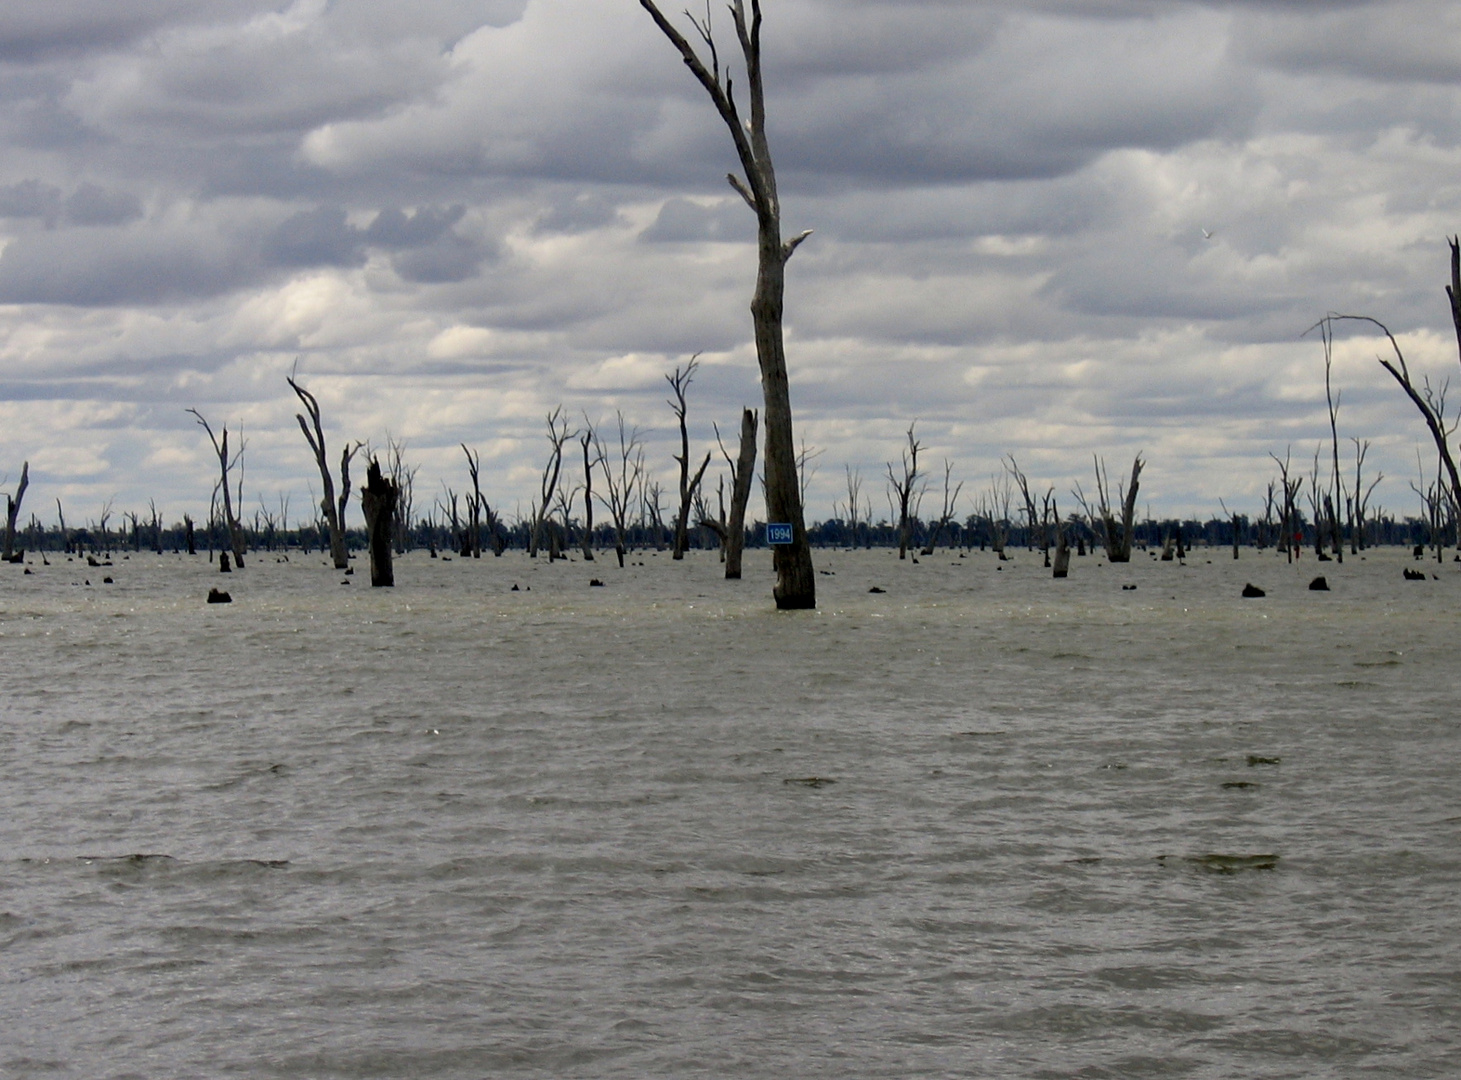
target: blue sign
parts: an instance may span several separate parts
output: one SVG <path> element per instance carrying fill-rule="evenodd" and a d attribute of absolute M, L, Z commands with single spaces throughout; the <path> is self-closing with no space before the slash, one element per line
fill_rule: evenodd
<path fill-rule="evenodd" d="M 767 523 L 766 528 L 766 544 L 771 545 L 790 545 L 793 541 L 793 526 L 789 523 Z"/>

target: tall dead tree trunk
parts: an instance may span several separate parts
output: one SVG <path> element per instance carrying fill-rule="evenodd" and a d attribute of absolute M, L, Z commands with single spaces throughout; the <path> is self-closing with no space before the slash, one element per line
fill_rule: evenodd
<path fill-rule="evenodd" d="M 758 273 L 751 308 L 766 416 L 765 487 L 768 521 L 792 525 L 792 543 L 772 547 L 777 580 L 773 592 L 778 609 L 815 608 L 815 577 L 797 477 L 791 406 L 782 327 L 786 263 L 810 231 L 783 242 L 781 234 L 781 212 L 774 168 L 767 141 L 761 56 L 761 0 L 751 0 L 748 20 L 745 0 L 730 0 L 730 12 L 745 66 L 750 116 L 743 119 L 736 103 L 729 71 L 723 76 L 708 12 L 703 22 L 690 18 L 709 53 L 708 67 L 683 35 L 669 23 L 653 0 L 639 1 L 681 55 L 687 67 L 709 94 L 732 139 L 745 175 L 744 180 L 731 173 L 727 180 L 758 217 Z"/>
<path fill-rule="evenodd" d="M 754 409 L 743 409 L 738 455 L 733 463 L 722 445 L 722 451 L 731 470 L 732 488 L 731 507 L 726 525 L 725 554 L 725 578 L 735 580 L 741 579 L 745 533 L 745 518 L 753 481 L 755 468 L 758 416 Z"/>
<path fill-rule="evenodd" d="M 393 565 L 393 525 L 399 494 L 396 484 L 383 475 L 378 459 L 371 457 L 367 473 L 367 484 L 361 490 L 361 503 L 366 522 L 370 557 L 371 583 L 373 587 L 390 587 L 394 586 Z"/>
<path fill-rule="evenodd" d="M 186 411 L 194 415 L 198 423 L 205 428 L 219 460 L 220 472 L 220 487 L 222 494 L 225 520 L 235 565 L 240 569 L 244 568 L 243 558 L 245 541 L 242 528 L 236 516 L 230 491 L 229 474 L 238 463 L 245 448 L 241 437 L 238 450 L 231 456 L 228 447 L 228 431 L 225 425 L 221 430 L 221 438 L 215 436 L 209 424 L 199 411 L 190 408 Z"/>
<path fill-rule="evenodd" d="M 677 418 L 682 452 L 672 456 L 679 466 L 679 504 L 675 519 L 672 560 L 681 560 L 688 545 L 688 521 L 695 495 L 712 455 L 708 452 L 692 479 L 690 471 L 690 458 L 687 422 L 687 390 L 698 367 L 697 359 L 693 357 L 682 370 L 678 365 L 672 375 L 665 376 L 674 396 L 668 403 Z"/>
<path fill-rule="evenodd" d="M 14 495 L 7 495 L 7 510 L 4 536 L 3 557 L 6 562 L 15 562 L 14 542 L 17 520 L 24 495 L 28 486 L 28 460 L 23 463 L 22 471 Z"/>
<path fill-rule="evenodd" d="M 592 423 L 585 413 L 585 427 L 580 438 L 583 454 L 585 479 L 583 488 L 584 504 L 584 524 L 581 549 L 585 561 L 594 561 L 593 530 L 593 504 L 592 479 L 594 462 L 591 458 L 591 448 L 596 442 L 596 434 Z"/>
<path fill-rule="evenodd" d="M 307 422 L 303 414 L 296 414 L 297 421 L 315 457 L 322 481 L 321 509 L 327 526 L 329 547 L 334 568 L 340 570 L 347 569 L 349 560 L 346 536 L 345 513 L 350 491 L 349 464 L 358 447 L 347 444 L 342 454 L 340 469 L 340 491 L 337 499 L 335 486 L 328 460 L 325 438 L 323 433 L 320 408 L 316 398 L 290 376 L 287 381 L 304 406 L 311 419 Z"/>

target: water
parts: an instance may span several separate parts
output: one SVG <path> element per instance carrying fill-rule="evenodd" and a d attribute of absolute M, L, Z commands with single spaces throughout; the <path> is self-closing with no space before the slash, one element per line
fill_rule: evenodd
<path fill-rule="evenodd" d="M 939 554 L 913 565 L 881 552 L 819 552 L 819 611 L 774 613 L 765 553 L 753 553 L 746 582 L 725 583 L 711 557 L 635 556 L 636 565 L 404 558 L 395 590 L 372 590 L 299 553 L 222 578 L 200 557 L 135 555 L 112 566 L 0 567 L 0 764 L 0 1075 L 7 1077 L 1447 1077 L 1461 1074 L 1461 865 L 1455 640 L 1461 567 L 1428 565 L 1440 580 L 1402 581 L 1403 552 L 1291 568 L 1271 555 L 1201 552 L 1186 565 L 1073 560 L 1073 578 L 1056 583 L 1033 555 Z M 231 590 L 233 605 L 204 605 L 212 585 Z M 1269 589 L 1261 601 L 1238 597 L 1247 580 Z M 1322 571 L 1332 592 L 1304 587 Z"/>

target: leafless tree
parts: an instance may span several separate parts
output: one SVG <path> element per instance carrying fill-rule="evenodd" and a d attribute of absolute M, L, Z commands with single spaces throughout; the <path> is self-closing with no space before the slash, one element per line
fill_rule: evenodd
<path fill-rule="evenodd" d="M 594 531 L 593 514 L 593 497 L 592 484 L 594 467 L 599 461 L 591 456 L 591 449 L 597 447 L 598 439 L 593 423 L 585 412 L 585 425 L 579 440 L 582 446 L 584 466 L 584 480 L 582 489 L 584 498 L 584 525 L 582 541 L 582 553 L 585 561 L 594 561 L 593 535 Z"/>
<path fill-rule="evenodd" d="M 58 515 L 58 527 L 63 546 L 63 551 L 69 555 L 72 550 L 72 542 L 69 529 L 66 524 L 62 503 L 59 497 L 56 500 Z"/>
<path fill-rule="evenodd" d="M 209 437 L 219 461 L 220 477 L 218 487 L 221 492 L 224 515 L 224 523 L 228 530 L 231 548 L 235 564 L 240 569 L 244 568 L 243 556 L 245 544 L 243 531 L 235 514 L 230 489 L 230 474 L 239 464 L 246 445 L 240 436 L 238 450 L 231 455 L 228 446 L 229 433 L 226 424 L 221 430 L 221 438 L 216 436 L 205 418 L 195 409 L 189 408 L 188 412 L 194 415 L 199 425 L 203 426 Z M 240 502 L 242 494 L 242 480 L 240 476 Z"/>
<path fill-rule="evenodd" d="M 1384 324 L 1371 317 L 1340 314 L 1329 314 L 1316 325 L 1324 328 L 1326 335 L 1332 333 L 1335 322 L 1348 321 L 1370 324 L 1386 336 L 1393 353 L 1393 359 L 1377 358 L 1382 367 L 1390 373 L 1420 413 L 1430 433 L 1443 469 L 1447 497 L 1454 503 L 1461 503 L 1461 477 L 1449 441 L 1456 428 L 1456 421 L 1447 418 L 1446 380 L 1436 387 L 1424 375 L 1419 386 L 1415 383 L 1402 352 L 1394 336 Z M 1461 348 L 1461 241 L 1454 237 L 1450 241 L 1452 283 L 1446 286 L 1458 339 L 1458 348 Z"/>
<path fill-rule="evenodd" d="M 732 139 L 746 177 L 729 176 L 728 181 L 756 215 L 758 226 L 758 275 L 751 306 L 764 398 L 766 431 L 765 484 L 768 520 L 792 525 L 793 543 L 772 548 L 777 578 L 774 594 L 778 609 L 814 608 L 816 583 L 797 479 L 791 407 L 782 328 L 786 263 L 810 232 L 782 241 L 781 208 L 766 131 L 761 42 L 762 17 L 760 0 L 750 0 L 748 17 L 746 0 L 730 0 L 729 9 L 744 65 L 750 116 L 743 117 L 737 104 L 729 68 L 723 74 L 708 7 L 704 20 L 689 17 L 708 54 L 704 60 L 687 39 L 667 20 L 653 0 L 639 0 L 711 98 Z"/>
<path fill-rule="evenodd" d="M 896 473 L 892 462 L 885 463 L 889 484 L 889 502 L 898 520 L 899 560 L 905 559 L 911 541 L 913 518 L 916 514 L 915 499 L 920 493 L 918 487 L 919 478 L 918 457 L 923 447 L 915 437 L 916 419 L 908 428 L 906 434 L 907 444 L 902 453 L 902 469 Z"/>
<path fill-rule="evenodd" d="M 14 547 L 16 524 L 22 501 L 29 484 L 28 461 L 25 461 L 14 493 L 6 495 L 7 507 L 3 549 L 3 559 L 7 562 L 16 562 Z"/>
<path fill-rule="evenodd" d="M 334 480 L 329 464 L 318 399 L 290 376 L 287 380 L 309 415 L 308 422 L 303 414 L 296 414 L 297 421 L 315 457 L 322 481 L 322 499 L 320 505 L 328 531 L 328 539 L 332 562 L 336 570 L 348 568 L 349 558 L 346 536 L 345 512 L 350 492 L 349 465 L 360 444 L 346 444 L 341 455 L 339 496 L 337 500 Z"/>
<path fill-rule="evenodd" d="M 1061 520 L 1052 487 L 1046 496 L 1046 503 L 1056 536 L 1055 544 L 1056 548 L 1055 557 L 1052 569 L 1052 576 L 1057 579 L 1068 578 L 1070 558 L 1067 524 Z"/>
<path fill-rule="evenodd" d="M 672 559 L 681 560 L 688 544 L 688 521 L 695 493 L 702 479 L 711 457 L 709 450 L 692 478 L 691 472 L 687 416 L 686 392 L 698 367 L 698 359 L 693 356 L 683 369 L 677 365 L 673 374 L 664 376 L 672 389 L 673 398 L 666 400 L 676 417 L 679 430 L 681 451 L 679 455 L 672 455 L 679 467 L 679 503 L 675 519 Z"/>
<path fill-rule="evenodd" d="M 1385 476 L 1381 471 L 1366 487 L 1363 481 L 1363 466 L 1370 447 L 1370 441 L 1351 437 L 1350 441 L 1355 445 L 1355 473 L 1352 504 L 1353 522 L 1351 532 L 1352 553 L 1357 553 L 1366 546 L 1365 525 L 1369 501 L 1374 489 Z"/>
<path fill-rule="evenodd" d="M 741 579 L 745 533 L 745 518 L 755 472 L 758 413 L 746 407 L 742 414 L 739 447 L 737 457 L 733 461 L 724 445 L 717 427 L 716 434 L 718 444 L 730 470 L 732 494 L 729 514 L 725 521 L 726 534 L 724 538 L 726 578 L 732 580 Z"/>
<path fill-rule="evenodd" d="M 1240 556 L 1239 547 L 1240 547 L 1241 531 L 1240 517 L 1237 513 L 1228 509 L 1221 498 L 1220 505 L 1226 515 L 1230 518 L 1232 534 L 1232 555 L 1234 560 L 1238 560 Z"/>
<path fill-rule="evenodd" d="M 545 530 L 548 534 L 550 561 L 557 558 L 560 551 L 557 537 L 550 517 L 561 474 L 564 445 L 574 434 L 569 427 L 561 405 L 547 416 L 547 436 L 550 446 L 549 458 L 542 472 L 539 497 L 532 505 L 528 556 L 536 558 Z"/>
<path fill-rule="evenodd" d="M 954 519 L 957 502 L 963 487 L 963 482 L 951 486 L 952 462 L 945 458 L 942 506 L 939 518 L 929 526 L 925 546 L 920 554 L 927 556 L 934 554 L 938 539 Z"/>
<path fill-rule="evenodd" d="M 1095 458 L 1095 471 L 1097 490 L 1097 506 L 1092 508 L 1081 490 L 1078 481 L 1074 494 L 1095 531 L 1100 535 L 1110 563 L 1126 563 L 1130 561 L 1134 533 L 1133 522 L 1140 475 L 1144 463 L 1139 453 L 1135 458 L 1127 484 L 1118 486 L 1116 493 L 1121 515 L 1120 522 L 1116 520 L 1112 499 L 1112 490 L 1104 463 L 1099 457 Z"/>
<path fill-rule="evenodd" d="M 397 493 L 391 526 L 392 543 L 396 554 L 404 554 L 410 542 L 410 525 L 414 510 L 414 481 L 420 466 L 409 466 L 405 460 L 406 441 L 395 439 L 387 432 L 387 471 Z"/>
<path fill-rule="evenodd" d="M 992 549 L 1002 562 L 1007 559 L 1005 552 L 1010 526 L 1010 509 L 1013 498 L 1013 493 L 1008 474 L 1002 472 L 991 477 L 990 487 L 980 496 L 978 514 L 988 530 Z"/>
<path fill-rule="evenodd" d="M 607 495 L 599 495 L 600 501 L 607 507 L 614 525 L 618 564 L 623 569 L 627 545 L 629 508 L 634 504 L 635 494 L 643 479 L 643 452 L 638 428 L 627 428 L 622 412 L 616 413 L 618 429 L 618 446 L 612 464 L 596 432 L 594 433 L 595 457 L 603 473 Z"/>
<path fill-rule="evenodd" d="M 1027 477 L 1018 465 L 1014 453 L 1009 453 L 1004 461 L 1005 469 L 1014 482 L 1023 503 L 1027 523 L 1026 542 L 1027 549 L 1038 546 L 1042 553 L 1046 567 L 1050 566 L 1050 549 L 1048 516 L 1053 497 L 1054 487 L 1048 488 L 1043 497 L 1045 506 L 1042 512 L 1032 491 Z"/>
<path fill-rule="evenodd" d="M 397 484 L 385 476 L 376 457 L 372 455 L 369 460 L 366 485 L 361 489 L 361 502 L 367 528 L 368 544 L 370 555 L 371 583 L 373 587 L 390 587 L 394 585 L 392 554 L 393 528 L 398 496 Z"/>
<path fill-rule="evenodd" d="M 1290 478 L 1290 454 L 1287 450 L 1285 458 L 1281 460 L 1270 452 L 1270 456 L 1279 467 L 1282 492 L 1282 508 L 1280 526 L 1280 542 L 1287 556 L 1287 561 L 1291 563 L 1302 547 L 1301 524 L 1298 519 L 1297 496 L 1302 486 L 1302 477 Z"/>
<path fill-rule="evenodd" d="M 857 547 L 861 518 L 860 495 L 862 480 L 859 470 L 855 470 L 849 465 L 844 465 L 847 499 L 842 509 L 842 516 L 847 526 L 849 547 Z"/>
<path fill-rule="evenodd" d="M 663 507 L 664 491 L 659 481 L 646 479 L 641 485 L 641 521 L 643 529 L 649 533 L 656 551 L 663 550 L 666 529 L 663 520 Z"/>

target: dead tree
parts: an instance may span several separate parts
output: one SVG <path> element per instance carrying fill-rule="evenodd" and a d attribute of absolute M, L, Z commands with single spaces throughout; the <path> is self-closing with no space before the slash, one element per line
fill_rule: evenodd
<path fill-rule="evenodd" d="M 716 429 L 717 440 L 730 469 L 732 488 L 730 512 L 725 522 L 725 575 L 728 580 L 741 579 L 745 536 L 745 517 L 753 482 L 755 467 L 758 416 L 757 411 L 747 408 L 742 413 L 739 450 L 736 459 L 732 461 L 724 446 Z"/>
<path fill-rule="evenodd" d="M 898 518 L 899 560 L 905 560 L 912 536 L 912 519 L 916 515 L 915 496 L 918 492 L 918 482 L 920 475 L 918 467 L 918 456 L 923 448 L 915 436 L 916 420 L 907 429 L 906 436 L 908 445 L 902 452 L 902 473 L 896 473 L 892 462 L 885 463 L 890 488 L 889 501 Z"/>
<path fill-rule="evenodd" d="M 1027 525 L 1026 549 L 1039 545 L 1046 567 L 1050 566 L 1048 515 L 1049 507 L 1053 498 L 1053 487 L 1048 488 L 1044 496 L 1045 510 L 1043 516 L 1037 505 L 1027 477 L 1018 466 L 1015 456 L 1011 452 L 1004 463 L 1006 470 L 1014 481 L 1023 502 Z"/>
<path fill-rule="evenodd" d="M 558 539 L 550 516 L 561 475 L 563 447 L 572 435 L 563 412 L 562 406 L 558 406 L 547 418 L 547 437 L 550 444 L 550 454 L 541 476 L 539 499 L 532 504 L 529 543 L 529 556 L 536 559 L 545 531 L 548 535 L 550 562 L 557 558 L 559 553 Z"/>
<path fill-rule="evenodd" d="M 677 366 L 673 374 L 664 376 L 674 396 L 667 400 L 678 421 L 681 450 L 680 455 L 671 455 L 679 467 L 679 504 L 675 519 L 672 559 L 681 560 L 688 544 L 688 521 L 695 493 L 711 458 L 709 451 L 692 478 L 691 473 L 687 417 L 686 392 L 698 367 L 698 359 L 693 356 L 683 369 Z"/>
<path fill-rule="evenodd" d="M 1390 373 L 1420 413 L 1430 433 L 1445 475 L 1443 483 L 1448 486 L 1447 497 L 1454 503 L 1461 504 L 1461 476 L 1449 444 L 1449 438 L 1455 429 L 1455 422 L 1446 420 L 1446 382 L 1434 388 L 1427 377 L 1417 386 L 1394 336 L 1384 324 L 1372 317 L 1337 314 L 1329 314 L 1316 325 L 1323 328 L 1327 336 L 1332 333 L 1334 323 L 1341 321 L 1368 323 L 1385 335 L 1394 355 L 1393 360 L 1376 357 L 1382 367 Z M 1461 349 L 1461 241 L 1454 237 L 1449 240 L 1451 251 L 1451 283 L 1446 286 L 1458 340 L 1458 349 Z"/>
<path fill-rule="evenodd" d="M 760 0 L 750 0 L 748 19 L 745 0 L 730 0 L 730 12 L 745 69 L 750 116 L 743 118 L 735 99 L 730 71 L 722 72 L 708 9 L 704 20 L 690 19 L 708 54 L 708 64 L 660 11 L 654 0 L 639 1 L 680 54 L 687 67 L 708 93 L 732 139 L 745 175 L 744 180 L 731 173 L 727 180 L 756 215 L 758 227 L 758 275 L 751 306 L 766 418 L 765 487 L 768 521 L 792 525 L 792 544 L 772 547 L 777 580 L 773 592 L 778 609 L 815 608 L 815 577 L 797 477 L 791 406 L 782 327 L 786 263 L 810 232 L 782 241 L 781 210 L 773 164 L 767 140 L 762 69 Z"/>
<path fill-rule="evenodd" d="M 1282 503 L 1280 527 L 1280 542 L 1286 554 L 1288 562 L 1292 562 L 1301 549 L 1302 545 L 1301 523 L 1297 521 L 1298 511 L 1296 499 L 1302 486 L 1302 477 L 1290 478 L 1290 453 L 1286 451 L 1286 457 L 1281 460 L 1270 452 L 1270 456 L 1279 467 L 1282 492 Z"/>
<path fill-rule="evenodd" d="M 1052 572 L 1053 578 L 1060 579 L 1068 578 L 1070 554 L 1066 524 L 1060 518 L 1052 487 L 1046 498 L 1056 537 L 1055 545 L 1056 549 Z"/>
<path fill-rule="evenodd" d="M 345 512 L 350 492 L 349 466 L 352 458 L 360 446 L 347 443 L 343 449 L 340 465 L 340 486 L 338 498 L 329 464 L 319 405 L 315 397 L 291 376 L 287 381 L 300 400 L 309 416 L 308 422 L 303 414 L 296 414 L 297 421 L 315 457 L 322 481 L 322 497 L 320 505 L 328 531 L 328 539 L 331 558 L 335 569 L 342 570 L 349 566 L 349 557 L 346 537 Z"/>
<path fill-rule="evenodd" d="M 1381 473 L 1366 487 L 1363 482 L 1362 473 L 1365 458 L 1370 447 L 1370 441 L 1352 437 L 1350 441 L 1354 443 L 1356 453 L 1352 508 L 1351 549 L 1356 554 L 1366 546 L 1365 533 L 1365 525 L 1369 501 L 1374 489 L 1385 475 Z"/>
<path fill-rule="evenodd" d="M 596 432 L 594 436 L 596 458 L 603 472 L 607 494 L 598 496 L 608 509 L 614 525 L 618 563 L 623 568 L 626 555 L 629 511 L 643 477 L 643 454 L 638 428 L 627 428 L 621 411 L 617 414 L 618 432 L 618 447 L 615 460 L 612 466 Z"/>
<path fill-rule="evenodd" d="M 395 483 L 384 475 L 377 459 L 373 455 L 369 461 L 366 484 L 361 490 L 361 503 L 366 522 L 370 559 L 371 583 L 373 587 L 392 587 L 394 583 L 392 555 L 392 526 L 396 513 L 398 491 Z"/>
<path fill-rule="evenodd" d="M 414 480 L 420 468 L 407 465 L 404 458 L 406 444 L 404 440 L 396 440 L 387 433 L 388 470 L 390 479 L 397 491 L 397 500 L 391 525 L 392 543 L 396 554 L 404 554 L 410 544 L 410 529 L 414 508 Z"/>
<path fill-rule="evenodd" d="M 1239 515 L 1227 508 L 1224 501 L 1220 499 L 1220 505 L 1225 513 L 1229 516 L 1231 522 L 1232 538 L 1232 555 L 1234 560 L 1239 560 L 1239 551 L 1241 528 Z"/>
<path fill-rule="evenodd" d="M 998 474 L 991 477 L 991 486 L 980 499 L 980 515 L 987 525 L 992 549 L 1001 561 L 1008 560 L 1005 552 L 1010 526 L 1010 507 L 1013 496 L 1008 474 Z"/>
<path fill-rule="evenodd" d="M 1104 463 L 1099 457 L 1095 458 L 1095 471 L 1097 490 L 1097 507 L 1093 510 L 1081 490 L 1078 481 L 1074 494 L 1095 531 L 1100 535 L 1110 563 L 1130 563 L 1134 532 L 1134 512 L 1139 484 L 1139 477 L 1144 463 L 1139 453 L 1135 458 L 1127 485 L 1117 488 L 1121 517 L 1117 522 L 1111 498 L 1112 491 Z"/>
<path fill-rule="evenodd" d="M 660 482 L 646 480 L 641 486 L 642 499 L 641 520 L 644 528 L 650 532 L 656 552 L 663 550 L 665 527 L 663 523 L 663 490 Z"/>
<path fill-rule="evenodd" d="M 209 437 L 219 461 L 220 477 L 218 487 L 221 491 L 225 522 L 229 536 L 234 563 L 241 570 L 244 566 L 243 556 L 245 545 L 243 531 L 235 514 L 230 488 L 230 473 L 239 463 L 245 448 L 244 440 L 240 437 L 238 450 L 231 455 L 228 446 L 229 433 L 225 425 L 221 430 L 221 438 L 216 436 L 202 414 L 191 407 L 188 412 L 194 415 L 199 425 L 203 426 Z M 240 498 L 242 494 L 242 481 L 240 477 Z"/>
<path fill-rule="evenodd" d="M 29 483 L 28 472 L 28 461 L 24 461 L 16 489 L 13 495 L 7 495 L 7 507 L 3 549 L 3 559 L 7 562 L 18 562 L 14 548 L 16 524 L 23 498 Z"/>
<path fill-rule="evenodd" d="M 950 525 L 954 518 L 956 504 L 962 490 L 962 482 L 950 488 L 952 464 L 949 460 L 944 459 L 945 473 L 941 514 L 937 521 L 930 525 L 925 545 L 920 554 L 927 556 L 933 555 L 939 538 Z"/>
<path fill-rule="evenodd" d="M 860 508 L 859 504 L 861 484 L 860 470 L 855 470 L 849 465 L 844 466 L 846 483 L 847 501 L 844 507 L 844 519 L 846 523 L 850 548 L 855 548 L 858 542 L 860 517 Z"/>
<path fill-rule="evenodd" d="M 67 554 L 71 554 L 73 545 L 69 530 L 66 524 L 63 508 L 59 497 L 56 501 L 58 513 L 58 527 L 60 536 L 63 546 L 63 553 Z"/>
<path fill-rule="evenodd" d="M 593 530 L 593 503 L 592 480 L 594 466 L 597 462 L 591 459 L 591 448 L 597 444 L 597 438 L 593 423 L 585 413 L 585 426 L 580 436 L 580 441 L 583 453 L 584 469 L 583 493 L 584 497 L 584 524 L 582 542 L 582 553 L 585 561 L 594 561 Z"/>

